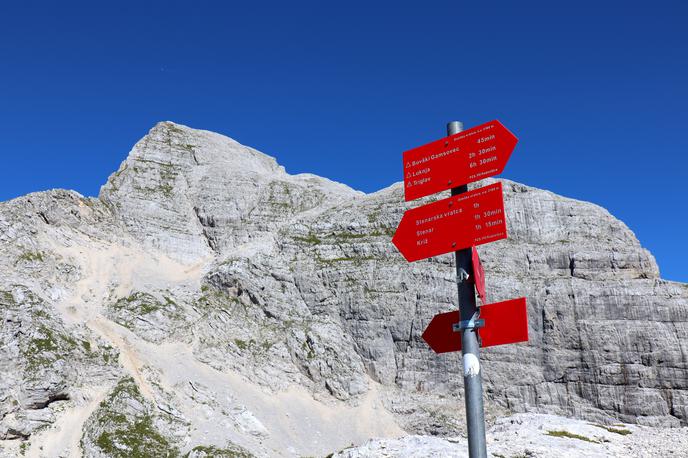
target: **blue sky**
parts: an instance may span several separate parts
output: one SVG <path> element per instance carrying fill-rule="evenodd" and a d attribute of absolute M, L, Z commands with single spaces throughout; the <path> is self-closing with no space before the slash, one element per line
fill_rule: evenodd
<path fill-rule="evenodd" d="M 687 210 L 688 160 L 688 5 L 680 1 L 476 2 L 192 2 L 2 2 L 0 12 L 0 200 L 55 187 L 74 189 L 92 196 L 126 156 L 132 145 L 161 119 L 220 132 L 278 158 L 290 173 L 313 172 L 368 192 L 401 180 L 401 152 L 443 136 L 446 121 L 459 119 L 468 127 L 498 118 L 521 139 L 503 177 L 575 198 L 595 202 L 626 222 L 658 260 L 663 277 L 688 282 Z"/>

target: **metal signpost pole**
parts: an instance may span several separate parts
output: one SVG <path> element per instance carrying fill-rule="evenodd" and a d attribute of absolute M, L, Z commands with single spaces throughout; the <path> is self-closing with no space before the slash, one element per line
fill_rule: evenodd
<path fill-rule="evenodd" d="M 423 339 L 437 354 L 462 350 L 469 456 L 475 458 L 487 458 L 482 387 L 479 353 L 481 347 L 528 341 L 528 315 L 526 297 L 486 305 L 483 270 L 475 246 L 498 241 L 507 238 L 507 232 L 502 184 L 498 182 L 469 191 L 467 184 L 501 173 L 519 140 L 496 119 L 464 131 L 461 122 L 452 122 L 447 125 L 448 136 L 403 152 L 404 184 L 404 198 L 407 202 L 450 189 L 452 196 L 405 211 L 391 241 L 409 263 L 455 251 L 459 310 L 435 315 L 422 334 Z M 475 290 L 477 285 L 483 304 L 481 308 L 477 308 Z M 461 341 L 457 337 L 457 332 L 461 332 Z"/>
<path fill-rule="evenodd" d="M 473 275 L 472 262 L 472 248 L 467 248 L 455 252 L 459 306 L 461 322 L 457 330 L 461 332 L 464 379 L 465 400 L 467 423 L 469 458 L 487 458 L 481 375 L 480 371 L 479 348 L 476 331 L 478 324 L 478 312 L 474 287 L 472 280 Z M 453 135 L 463 130 L 463 124 L 457 121 L 447 123 L 447 135 Z M 468 192 L 468 185 L 462 185 L 451 189 L 452 196 Z"/>

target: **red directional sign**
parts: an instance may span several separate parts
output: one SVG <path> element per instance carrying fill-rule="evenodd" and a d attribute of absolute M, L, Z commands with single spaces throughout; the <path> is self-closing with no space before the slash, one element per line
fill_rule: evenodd
<path fill-rule="evenodd" d="M 500 174 L 503 170 L 517 142 L 517 138 L 498 121 L 495 120 L 410 150 L 403 153 L 405 200 L 408 201 Z"/>
<path fill-rule="evenodd" d="M 484 320 L 484 326 L 478 330 L 482 347 L 486 347 L 528 341 L 527 311 L 526 298 L 519 298 L 492 304 L 487 304 L 480 307 L 480 319 Z M 461 351 L 461 333 L 453 331 L 453 325 L 460 322 L 459 311 L 437 314 L 431 321 L 422 336 L 426 343 L 437 353 Z"/>
<path fill-rule="evenodd" d="M 409 262 L 503 239 L 507 237 L 502 188 L 502 183 L 496 183 L 491 185 L 444 199 L 413 209 L 406 211 L 392 240 L 397 248 Z"/>
<path fill-rule="evenodd" d="M 474 279 L 475 287 L 483 305 L 486 301 L 485 276 L 478 252 L 476 247 L 472 247 L 472 263 Z"/>

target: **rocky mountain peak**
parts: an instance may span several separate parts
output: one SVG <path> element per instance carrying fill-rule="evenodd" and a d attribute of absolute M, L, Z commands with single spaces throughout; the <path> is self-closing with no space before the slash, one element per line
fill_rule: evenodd
<path fill-rule="evenodd" d="M 344 199 L 353 199 L 363 194 L 346 186 L 311 174 L 290 175 L 271 157 L 225 136 L 208 131 L 198 130 L 170 122 L 160 122 L 134 146 L 127 158 L 101 189 L 100 198 L 114 209 L 132 233 L 148 245 L 161 249 L 174 258 L 186 261 L 198 260 L 214 253 L 221 253 L 225 247 L 264 236 L 263 232 L 287 221 L 296 215 L 323 205 L 331 205 Z"/>
<path fill-rule="evenodd" d="M 405 203 L 400 183 L 368 195 L 311 174 L 290 175 L 272 158 L 221 135 L 163 121 L 138 142 L 95 200 L 64 190 L 35 193 L 0 204 L 0 374 L 0 458 L 20 455 L 20 444 L 31 444 L 26 456 L 42 456 L 47 449 L 55 456 L 130 456 L 204 456 L 205 451 L 246 456 L 321 456 L 373 437 L 399 436 L 405 432 L 446 436 L 463 432 L 461 359 L 455 354 L 434 355 L 422 340 L 421 334 L 434 314 L 456 308 L 454 256 L 446 255 L 408 264 L 390 242 L 405 209 L 422 202 Z M 509 239 L 479 247 L 490 302 L 525 296 L 528 301 L 529 342 L 490 348 L 481 352 L 488 421 L 515 412 L 537 412 L 586 418 L 581 433 L 621 421 L 642 425 L 677 426 L 688 422 L 688 285 L 661 280 L 655 260 L 626 225 L 601 207 L 503 179 Z"/>
<path fill-rule="evenodd" d="M 285 174 L 284 169 L 277 164 L 276 160 L 272 157 L 245 146 L 230 138 L 213 132 L 195 129 L 168 121 L 158 123 L 134 146 L 118 172 L 129 166 L 134 166 L 136 162 L 156 162 L 189 170 L 196 166 L 201 167 L 212 166 L 216 169 L 232 171 L 239 174 L 259 174 L 264 175 Z"/>

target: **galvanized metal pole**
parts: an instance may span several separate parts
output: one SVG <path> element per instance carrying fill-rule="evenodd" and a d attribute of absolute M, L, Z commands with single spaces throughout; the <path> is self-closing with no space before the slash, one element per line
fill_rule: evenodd
<path fill-rule="evenodd" d="M 469 452 L 469 458 L 487 458 L 482 385 L 480 370 L 479 349 L 476 330 L 474 326 L 478 311 L 473 281 L 472 256 L 472 248 L 455 251 L 459 308 L 462 325 L 461 333 L 466 414 Z M 452 135 L 463 131 L 463 124 L 457 121 L 447 123 L 447 134 Z M 451 188 L 451 195 L 457 195 L 468 191 L 468 185 Z"/>

